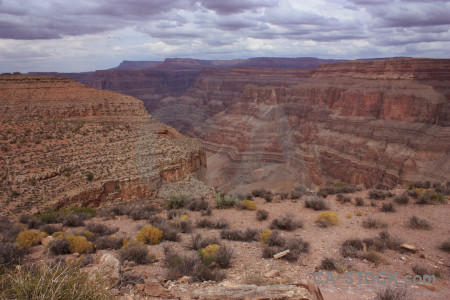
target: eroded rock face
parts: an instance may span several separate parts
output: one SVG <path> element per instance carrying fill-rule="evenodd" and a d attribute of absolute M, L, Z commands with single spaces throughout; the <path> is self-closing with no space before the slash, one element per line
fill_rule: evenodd
<path fill-rule="evenodd" d="M 188 181 L 192 178 L 204 179 L 206 165 L 206 157 L 200 143 L 195 139 L 185 137 L 172 128 L 161 123 L 148 115 L 142 102 L 132 97 L 111 92 L 92 89 L 73 80 L 44 76 L 3 75 L 0 79 L 0 125 L 1 129 L 0 192 L 0 202 L 2 206 L 2 212 L 15 212 L 41 209 L 46 206 L 53 205 L 57 207 L 72 204 L 78 204 L 96 206 L 104 202 L 121 198 L 125 201 L 152 197 L 164 182 Z"/>
<path fill-rule="evenodd" d="M 221 69 L 203 69 L 181 94 L 145 95 L 138 96 L 156 118 L 176 128 L 185 134 L 199 138 L 207 151 L 208 168 L 207 179 L 210 184 L 224 189 L 244 192 L 262 187 L 285 191 L 299 185 L 313 187 L 337 180 L 369 186 L 384 183 L 392 186 L 418 180 L 449 181 L 450 160 L 450 60 L 426 59 L 389 59 L 385 60 L 343 62 L 322 65 L 317 70 L 245 68 Z M 136 95 L 138 89 L 131 88 L 120 92 Z"/>

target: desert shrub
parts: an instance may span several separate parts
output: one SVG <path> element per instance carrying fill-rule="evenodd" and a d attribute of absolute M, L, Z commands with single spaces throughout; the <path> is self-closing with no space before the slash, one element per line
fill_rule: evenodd
<path fill-rule="evenodd" d="M 409 299 L 408 296 L 407 290 L 403 288 L 399 287 L 393 287 L 389 286 L 383 290 L 376 292 L 376 296 L 375 300 L 405 300 Z"/>
<path fill-rule="evenodd" d="M 185 217 L 189 218 L 188 217 L 187 215 L 183 215 L 179 218 L 174 220 L 169 224 L 172 226 L 182 233 L 188 233 L 192 232 L 192 223 L 189 219 L 183 218 Z"/>
<path fill-rule="evenodd" d="M 323 270 L 332 271 L 336 271 L 339 273 L 343 273 L 347 271 L 352 269 L 352 266 L 340 260 L 332 258 L 326 257 L 320 262 L 319 269 Z"/>
<path fill-rule="evenodd" d="M 450 251 L 450 239 L 446 241 L 441 244 L 440 248 L 441 250 L 449 253 Z"/>
<path fill-rule="evenodd" d="M 209 218 L 202 218 L 198 220 L 197 219 L 196 225 L 197 227 L 202 228 L 215 228 L 215 222 Z"/>
<path fill-rule="evenodd" d="M 69 243 L 66 239 L 62 238 L 56 238 L 48 244 L 48 248 L 52 254 L 57 255 L 67 254 L 70 253 L 69 247 Z"/>
<path fill-rule="evenodd" d="M 373 263 L 377 266 L 381 263 L 385 263 L 387 262 L 385 258 L 378 252 L 375 250 L 369 250 L 369 251 L 362 253 L 362 258 Z"/>
<path fill-rule="evenodd" d="M 386 228 L 387 226 L 387 224 L 379 219 L 376 219 L 369 217 L 368 218 L 364 220 L 362 224 L 364 228 L 369 229 L 375 229 Z"/>
<path fill-rule="evenodd" d="M 42 227 L 43 223 L 41 219 L 34 216 L 26 216 L 26 217 L 22 215 L 19 221 L 21 222 L 19 223 L 25 224 L 28 228 L 29 229 L 39 229 Z"/>
<path fill-rule="evenodd" d="M 376 200 L 385 199 L 387 195 L 386 194 L 385 192 L 378 190 L 370 190 L 369 193 L 369 198 L 372 199 Z"/>
<path fill-rule="evenodd" d="M 188 215 L 186 211 L 182 210 L 171 210 L 167 212 L 167 219 L 170 220 L 179 218 L 184 215 Z"/>
<path fill-rule="evenodd" d="M 389 186 L 386 185 L 382 183 L 378 183 L 375 187 L 376 189 L 381 190 L 390 190 Z"/>
<path fill-rule="evenodd" d="M 195 281 L 205 281 L 209 280 L 218 281 L 222 281 L 225 277 L 225 273 L 221 271 L 217 270 L 212 270 L 203 264 L 203 263 L 198 255 L 190 254 L 192 255 L 180 255 L 168 247 L 164 248 L 165 259 L 165 264 L 168 269 L 168 274 L 167 274 L 170 279 L 175 279 L 179 278 L 183 276 L 189 276 Z"/>
<path fill-rule="evenodd" d="M 383 203 L 381 208 L 379 209 L 383 212 L 395 212 L 396 210 L 394 204 L 391 202 L 387 202 L 389 203 Z"/>
<path fill-rule="evenodd" d="M 431 182 L 429 181 L 418 181 L 413 183 L 413 187 L 418 188 L 429 189 L 431 185 Z"/>
<path fill-rule="evenodd" d="M 26 226 L 22 224 L 15 223 L 11 223 L 8 221 L 9 222 L 4 222 L 0 223 L 0 233 L 3 238 L 1 240 L 4 242 L 14 242 L 19 234 L 21 232 L 25 230 Z"/>
<path fill-rule="evenodd" d="M 116 250 L 120 249 L 123 245 L 123 239 L 119 237 L 111 236 L 100 236 L 95 240 L 94 244 L 96 248 L 96 249 L 100 250 L 107 249 L 112 249 Z"/>
<path fill-rule="evenodd" d="M 26 253 L 25 249 L 16 245 L 12 243 L 6 242 L 8 243 L 0 243 L 0 268 L 2 264 L 3 265 L 12 265 L 19 264 L 23 258 Z"/>
<path fill-rule="evenodd" d="M 78 214 L 77 214 L 69 213 L 71 214 L 63 215 L 58 218 L 59 222 L 63 223 L 64 226 L 71 227 L 75 227 L 84 226 L 84 218 Z"/>
<path fill-rule="evenodd" d="M 417 275 L 423 276 L 426 275 L 430 275 L 431 273 L 431 271 L 426 267 L 422 265 L 421 265 L 416 264 L 412 266 L 412 268 L 413 272 Z"/>
<path fill-rule="evenodd" d="M 266 210 L 261 209 L 256 212 L 256 217 L 258 221 L 262 221 L 267 219 L 269 214 L 270 213 Z"/>
<path fill-rule="evenodd" d="M 336 196 L 338 201 L 342 203 L 344 203 L 351 202 L 351 198 L 347 196 L 345 196 L 342 194 L 337 194 L 337 196 Z"/>
<path fill-rule="evenodd" d="M 180 229 L 169 224 L 164 223 L 160 223 L 156 226 L 163 232 L 163 239 L 169 241 L 178 242 L 180 239 L 179 230 Z"/>
<path fill-rule="evenodd" d="M 19 233 L 16 239 L 16 245 L 23 248 L 28 249 L 39 244 L 43 238 L 44 238 L 48 235 L 44 232 L 42 232 L 32 229 L 30 230 L 26 230 Z"/>
<path fill-rule="evenodd" d="M 216 223 L 215 226 L 215 228 L 220 229 L 224 229 L 229 227 L 230 225 L 230 223 L 224 218 L 219 218 Z"/>
<path fill-rule="evenodd" d="M 215 256 L 215 261 L 217 265 L 221 268 L 228 268 L 231 266 L 231 262 L 234 255 L 234 254 L 233 250 L 229 247 L 225 245 L 224 246 L 220 246 L 220 248 L 216 251 Z"/>
<path fill-rule="evenodd" d="M 122 205 L 117 205 L 112 207 L 101 209 L 97 212 L 100 217 L 109 218 L 107 219 L 116 217 L 114 216 L 130 215 L 131 212 L 133 208 L 129 205 L 125 204 L 120 204 Z"/>
<path fill-rule="evenodd" d="M 87 273 L 83 271 L 77 266 L 70 264 L 67 265 L 62 263 L 56 264 L 43 263 L 38 265 L 34 265 L 30 267 L 14 268 L 6 270 L 6 274 L 0 278 L 0 299 L 70 299 L 105 300 L 114 298 L 108 292 L 104 282 L 98 277 L 89 277 Z"/>
<path fill-rule="evenodd" d="M 309 253 L 309 243 L 298 237 L 296 238 L 290 238 L 288 239 L 281 237 L 277 231 L 273 231 L 271 235 L 267 244 L 263 248 L 263 258 L 272 258 L 276 254 L 285 250 L 289 249 L 291 251 L 287 255 L 282 258 L 291 261 L 297 261 L 301 253 Z"/>
<path fill-rule="evenodd" d="M 244 200 L 240 202 L 238 202 L 237 206 L 241 209 L 249 210 L 253 211 L 257 209 L 257 207 L 255 203 L 253 201 L 249 200 Z"/>
<path fill-rule="evenodd" d="M 150 218 L 151 216 L 155 214 L 156 210 L 156 208 L 152 205 L 147 205 L 143 206 L 136 206 L 131 209 L 128 214 L 133 220 L 142 220 Z"/>
<path fill-rule="evenodd" d="M 300 220 L 296 220 L 292 214 L 286 214 L 284 215 L 279 217 L 273 220 L 271 226 L 272 229 L 277 229 L 290 231 L 294 230 L 298 228 L 302 228 L 303 224 Z"/>
<path fill-rule="evenodd" d="M 339 225 L 339 220 L 337 214 L 338 213 L 327 211 L 322 213 L 321 213 L 317 216 L 316 223 L 320 226 L 322 227 L 337 226 Z"/>
<path fill-rule="evenodd" d="M 346 214 L 346 218 L 352 218 L 353 214 L 352 212 L 347 212 Z"/>
<path fill-rule="evenodd" d="M 47 224 L 42 227 L 42 231 L 48 234 L 49 235 L 51 235 L 56 232 L 62 231 L 62 227 L 61 225 L 53 224 Z"/>
<path fill-rule="evenodd" d="M 394 202 L 401 205 L 405 205 L 409 203 L 409 196 L 407 192 L 405 190 L 405 192 L 401 194 L 401 195 L 394 198 Z"/>
<path fill-rule="evenodd" d="M 302 186 L 297 186 L 293 192 L 291 192 L 291 199 L 298 199 L 302 197 L 302 196 L 306 194 L 307 190 L 306 188 Z"/>
<path fill-rule="evenodd" d="M 364 213 L 360 210 L 359 209 L 356 213 L 357 216 L 362 216 L 363 214 Z"/>
<path fill-rule="evenodd" d="M 222 239 L 224 239 L 236 241 L 244 241 L 248 242 L 250 241 L 254 241 L 256 237 L 259 233 L 257 229 L 250 229 L 248 228 L 244 231 L 237 229 L 223 229 L 220 234 Z"/>
<path fill-rule="evenodd" d="M 130 244 L 124 247 L 119 251 L 119 255 L 120 259 L 122 262 L 127 261 L 131 261 L 141 265 L 150 263 L 152 260 L 152 256 L 150 255 L 146 246 L 137 244 L 135 243 L 130 243 Z"/>
<path fill-rule="evenodd" d="M 311 208 L 315 210 L 324 210 L 328 209 L 328 207 L 324 199 L 318 196 L 314 196 L 314 197 L 305 200 L 305 207 L 307 208 Z"/>
<path fill-rule="evenodd" d="M 101 236 L 110 235 L 115 233 L 120 229 L 117 227 L 110 227 L 104 224 L 98 223 L 88 223 L 85 228 L 85 230 L 86 230 L 93 233 L 96 237 Z"/>
<path fill-rule="evenodd" d="M 78 253 L 80 254 L 93 252 L 94 248 L 92 243 L 87 240 L 86 237 L 82 236 L 69 235 L 64 238 L 68 241 L 69 245 L 68 247 L 71 254 L 72 253 Z"/>
<path fill-rule="evenodd" d="M 412 216 L 409 220 L 408 226 L 411 228 L 415 229 L 430 230 L 431 228 L 431 226 L 429 222 L 425 219 L 418 218 L 417 216 Z"/>
<path fill-rule="evenodd" d="M 384 231 L 380 233 L 378 237 L 364 239 L 363 241 L 366 245 L 368 250 L 380 251 L 384 251 L 386 249 L 390 249 L 395 250 L 401 245 L 401 241 L 397 238 L 396 237 L 392 237 L 388 232 Z"/>
<path fill-rule="evenodd" d="M 188 209 L 192 211 L 206 211 L 209 207 L 209 203 L 203 199 L 195 199 L 197 200 L 192 200 L 188 202 L 186 206 L 187 208 Z"/>
<path fill-rule="evenodd" d="M 415 203 L 422 205 L 445 204 L 447 202 L 444 195 L 440 193 L 436 193 L 435 191 L 425 191 L 423 194 L 418 197 L 418 201 Z"/>
<path fill-rule="evenodd" d="M 218 249 L 220 249 L 221 246 L 216 244 L 211 244 L 213 245 L 209 245 L 204 248 L 199 250 L 198 252 L 201 258 L 203 263 L 208 266 L 213 262 L 215 261 L 216 257 L 216 253 Z"/>
<path fill-rule="evenodd" d="M 35 215 L 35 217 L 39 218 L 43 223 L 47 224 L 51 224 L 58 223 L 58 220 L 59 214 L 55 212 L 50 208 L 46 208 L 45 211 L 46 212 L 40 213 Z"/>
<path fill-rule="evenodd" d="M 168 210 L 175 209 L 179 209 L 184 207 L 189 197 L 186 195 L 181 194 L 177 195 L 171 195 L 167 203 L 166 207 Z"/>
<path fill-rule="evenodd" d="M 318 196 L 324 198 L 325 198 L 329 195 L 326 189 L 319 189 L 319 191 L 317 193 Z"/>
<path fill-rule="evenodd" d="M 358 206 L 364 206 L 365 204 L 365 202 L 363 198 L 361 197 L 356 197 L 355 200 L 355 205 Z"/>
<path fill-rule="evenodd" d="M 65 214 L 67 214 L 71 213 L 76 214 L 84 218 L 85 220 L 88 219 L 94 218 L 97 214 L 97 213 L 96 209 L 88 207 L 84 207 L 70 206 L 72 207 L 67 207 L 62 209 L 61 212 Z"/>
<path fill-rule="evenodd" d="M 341 248 L 341 253 L 343 257 L 358 257 L 363 249 L 363 242 L 359 239 L 349 239 L 345 241 L 344 241 Z"/>
<path fill-rule="evenodd" d="M 216 208 L 221 209 L 225 209 L 233 207 L 237 204 L 238 200 L 231 195 L 227 195 L 221 192 L 218 192 L 216 196 L 215 204 Z"/>
<path fill-rule="evenodd" d="M 257 197 L 264 198 L 267 202 L 271 202 L 273 200 L 273 196 L 272 192 L 263 188 L 259 189 L 256 189 L 252 191 L 252 195 L 253 197 Z"/>
<path fill-rule="evenodd" d="M 195 234 L 197 235 L 192 236 L 191 240 L 190 247 L 192 250 L 198 250 L 207 247 L 208 245 L 212 245 L 215 244 L 220 245 L 220 241 L 219 238 L 215 237 L 207 237 L 203 238 L 200 234 Z"/>
<path fill-rule="evenodd" d="M 268 244 L 272 231 L 269 229 L 265 229 L 260 235 L 260 239 L 261 243 L 266 244 Z"/>
<path fill-rule="evenodd" d="M 157 228 L 150 225 L 148 225 L 143 228 L 137 233 L 137 240 L 145 244 L 150 244 L 154 245 L 160 243 L 163 236 L 163 232 Z"/>

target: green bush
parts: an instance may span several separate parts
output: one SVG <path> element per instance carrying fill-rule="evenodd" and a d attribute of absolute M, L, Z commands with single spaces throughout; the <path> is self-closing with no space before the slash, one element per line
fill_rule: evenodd
<path fill-rule="evenodd" d="M 167 203 L 166 207 L 168 210 L 177 209 L 183 208 L 186 204 L 187 201 L 189 197 L 186 195 L 180 194 L 178 195 L 171 195 Z"/>
<path fill-rule="evenodd" d="M 216 196 L 215 204 L 217 209 L 225 209 L 233 207 L 238 203 L 238 200 L 233 197 L 234 196 L 223 194 L 225 193 L 219 192 L 218 192 Z"/>

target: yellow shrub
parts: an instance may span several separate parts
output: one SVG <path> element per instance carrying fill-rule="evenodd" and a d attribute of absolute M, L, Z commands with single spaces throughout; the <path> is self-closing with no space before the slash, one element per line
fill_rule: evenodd
<path fill-rule="evenodd" d="M 358 216 L 362 216 L 363 214 L 363 212 L 359 210 L 359 211 L 356 212 L 357 217 Z"/>
<path fill-rule="evenodd" d="M 64 233 L 61 231 L 56 231 L 58 232 L 54 232 L 52 235 L 53 237 L 58 238 L 62 238 L 64 237 Z"/>
<path fill-rule="evenodd" d="M 44 238 L 48 235 L 44 232 L 41 232 L 33 229 L 31 230 L 25 230 L 19 233 L 19 234 L 16 239 L 16 243 L 15 244 L 20 247 L 26 248 L 28 249 L 39 244 L 43 238 Z"/>
<path fill-rule="evenodd" d="M 78 236 L 83 236 L 88 240 L 90 241 L 94 239 L 95 235 L 95 234 L 89 231 L 85 230 L 83 231 L 81 231 L 76 234 Z"/>
<path fill-rule="evenodd" d="M 265 229 L 260 235 L 260 239 L 261 243 L 267 244 L 269 240 L 271 234 L 271 230 L 269 229 Z"/>
<path fill-rule="evenodd" d="M 208 245 L 208 246 L 200 250 L 200 255 L 202 259 L 203 262 L 207 265 L 211 264 L 215 259 L 216 257 L 216 253 L 220 246 L 216 244 L 211 244 L 213 245 Z"/>
<path fill-rule="evenodd" d="M 82 236 L 69 235 L 65 237 L 69 244 L 69 251 L 72 253 L 79 253 L 81 254 L 91 252 L 93 251 L 93 244 L 86 239 L 86 237 Z"/>
<path fill-rule="evenodd" d="M 426 191 L 426 189 L 424 188 L 415 188 L 414 190 L 419 196 L 423 195 Z"/>
<path fill-rule="evenodd" d="M 317 218 L 316 222 L 326 222 L 330 224 L 331 225 L 335 226 L 339 225 L 339 220 L 337 214 L 333 212 L 327 211 L 326 212 L 320 213 Z"/>
<path fill-rule="evenodd" d="M 182 215 L 181 215 L 180 219 L 185 221 L 189 220 L 189 216 L 185 214 L 184 214 Z"/>
<path fill-rule="evenodd" d="M 347 214 L 346 212 L 346 217 L 349 218 L 350 218 L 354 215 L 350 212 L 348 212 Z"/>
<path fill-rule="evenodd" d="M 150 225 L 147 225 L 138 232 L 137 236 L 137 240 L 144 243 L 145 244 L 150 244 L 154 245 L 160 243 L 163 236 L 163 232 L 160 230 Z"/>
<path fill-rule="evenodd" d="M 253 201 L 249 200 L 244 200 L 242 201 L 242 205 L 246 210 L 250 210 L 253 211 L 257 209 L 257 207 L 255 203 Z"/>

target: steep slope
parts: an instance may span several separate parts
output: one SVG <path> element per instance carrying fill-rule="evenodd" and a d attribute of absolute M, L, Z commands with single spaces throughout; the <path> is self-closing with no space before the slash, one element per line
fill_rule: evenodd
<path fill-rule="evenodd" d="M 152 111 L 156 117 L 190 135 L 201 139 L 208 153 L 208 180 L 212 185 L 243 191 L 258 187 L 269 187 L 281 190 L 289 189 L 299 184 L 313 186 L 336 180 L 371 186 L 381 182 L 391 185 L 401 184 L 420 179 L 443 181 L 449 180 L 450 160 L 450 91 L 450 60 L 410 59 L 391 59 L 386 60 L 345 62 L 325 65 L 314 71 L 274 70 L 260 69 L 204 70 L 182 97 L 171 99 L 167 98 L 154 106 L 160 108 Z"/>
<path fill-rule="evenodd" d="M 168 77 L 157 77 L 166 90 L 148 92 L 132 85 L 124 87 L 121 92 L 135 96 L 144 101 L 147 108 L 156 118 L 178 129 L 183 133 L 200 139 L 207 150 L 208 170 L 207 179 L 209 183 L 227 190 L 247 191 L 254 188 L 263 187 L 286 191 L 297 185 L 316 186 L 339 180 L 368 186 L 383 183 L 393 186 L 417 180 L 448 181 L 450 166 L 450 60 L 396 58 L 364 61 L 352 61 L 321 65 L 318 69 L 220 68 L 202 69 L 181 87 Z M 112 89 L 123 80 L 120 74 L 104 73 L 104 77 L 97 75 L 91 77 L 89 84 L 98 88 Z M 130 73 L 125 82 L 141 79 Z M 105 81 L 103 85 L 96 85 L 100 77 Z"/>
<path fill-rule="evenodd" d="M 148 115 L 141 101 L 131 97 L 106 91 L 95 90 L 69 79 L 41 76 L 4 75 L 0 77 L 0 117 L 1 137 L 0 144 L 1 161 L 0 201 L 2 213 L 41 209 L 47 205 L 61 206 L 73 203 L 96 206 L 105 201 L 142 199 L 153 196 L 164 182 L 175 182 L 192 178 L 203 178 L 206 166 L 205 154 L 198 140 L 185 137 L 172 128 L 161 123 Z"/>

